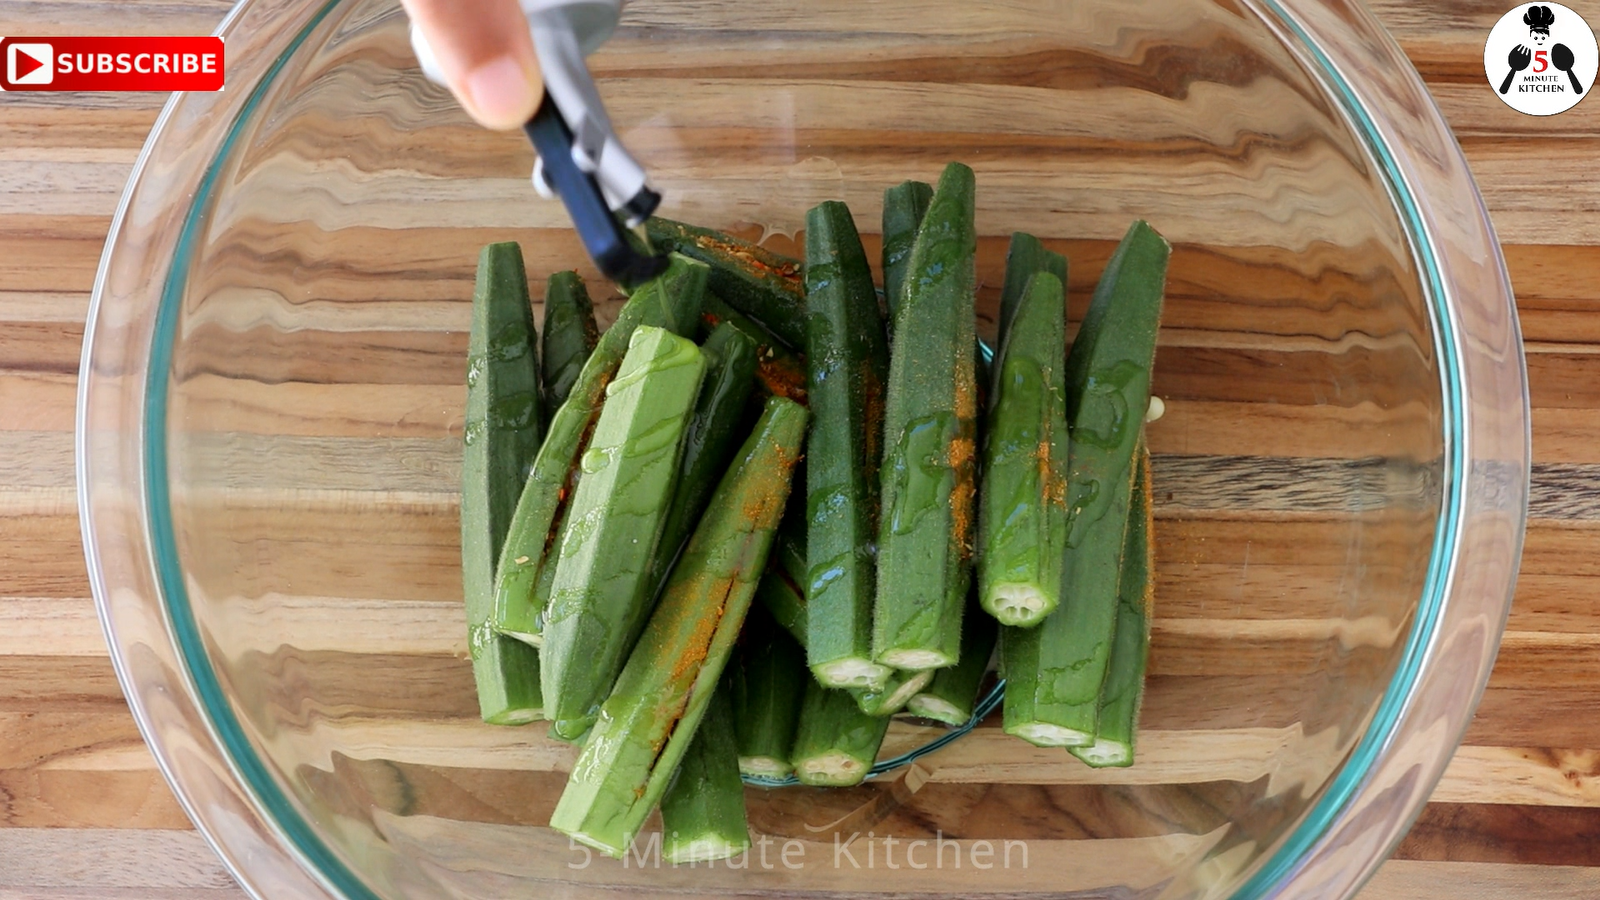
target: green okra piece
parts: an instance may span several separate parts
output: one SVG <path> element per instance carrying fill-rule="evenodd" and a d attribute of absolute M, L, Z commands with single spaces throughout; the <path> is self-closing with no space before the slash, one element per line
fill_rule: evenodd
<path fill-rule="evenodd" d="M 673 501 L 686 427 L 705 373 L 704 357 L 692 341 L 657 327 L 639 326 L 615 378 L 606 388 L 607 398 L 581 463 L 583 474 L 572 500 L 569 521 L 558 546 L 555 573 L 544 618 L 541 651 L 542 688 L 553 731 L 574 738 L 590 726 L 645 621 L 658 584 L 650 578 L 662 526 Z"/>
<path fill-rule="evenodd" d="M 522 255 L 516 242 L 490 244 L 479 254 L 469 344 L 460 521 L 461 525 L 462 576 L 470 652 L 482 719 L 495 724 L 521 724 L 541 717 L 543 708 L 539 680 L 539 659 L 533 648 L 492 631 L 495 566 L 530 462 L 542 442 L 542 421 L 534 327 Z"/>
<path fill-rule="evenodd" d="M 1010 326 L 1032 278 L 1039 272 L 1049 272 L 1061 282 L 1064 291 L 1067 281 L 1068 264 L 1064 256 L 1049 250 L 1033 235 L 1022 232 L 1012 234 L 1008 249 L 998 320 L 997 346 L 1002 346 L 1010 332 Z"/>
<path fill-rule="evenodd" d="M 683 439 L 683 450 L 671 506 L 662 527 L 649 578 L 651 600 L 664 584 L 672 566 L 744 435 L 740 429 L 754 384 L 756 343 L 733 326 L 725 324 L 714 330 L 700 348 L 706 362 L 706 375 Z"/>
<path fill-rule="evenodd" d="M 542 565 L 538 569 L 531 599 L 531 606 L 535 611 L 534 630 L 516 636 L 521 640 L 535 647 L 542 646 L 545 617 L 554 582 L 556 567 L 553 563 L 549 565 Z M 561 544 L 570 523 L 571 503 L 562 505 L 558 520 L 552 533 L 551 549 L 552 559 L 555 551 Z M 574 491 L 581 476 L 576 474 L 572 483 Z"/>
<path fill-rule="evenodd" d="M 734 726 L 726 683 L 716 691 L 661 800 L 663 856 L 672 865 L 726 859 L 747 851 L 750 841 Z"/>
<path fill-rule="evenodd" d="M 582 278 L 574 271 L 556 272 L 548 277 L 544 306 L 544 328 L 542 340 L 543 381 L 546 413 L 550 416 L 566 400 L 586 361 L 598 343 L 599 333 L 591 301 Z"/>
<path fill-rule="evenodd" d="M 1038 746 L 1087 747 L 1095 741 L 1100 691 L 1114 638 L 1117 610 L 1117 595 L 1131 491 L 1131 472 L 1109 489 L 1110 498 L 1103 518 L 1074 551 L 1075 573 L 1068 576 L 1080 593 L 1068 593 L 1068 600 L 1038 626 L 1027 628 L 1001 626 L 1001 665 L 1006 684 L 1003 706 L 1003 729 Z M 1105 641 L 1102 648 L 1086 646 L 1091 640 Z"/>
<path fill-rule="evenodd" d="M 540 641 L 542 606 L 536 600 L 538 576 L 559 536 L 554 526 L 561 521 L 562 511 L 574 494 L 580 474 L 580 460 L 601 410 L 607 386 L 618 370 L 635 329 L 642 325 L 660 327 L 681 335 L 692 335 L 698 324 L 708 269 L 703 263 L 675 256 L 664 274 L 637 288 L 584 364 L 565 402 L 554 414 L 517 504 L 495 574 L 494 630 L 533 643 Z"/>
<path fill-rule="evenodd" d="M 895 317 L 902 302 L 912 247 L 933 195 L 933 187 L 925 183 L 909 180 L 885 191 L 882 216 L 882 265 L 884 284 L 884 295 L 888 312 L 889 328 L 893 330 Z"/>
<path fill-rule="evenodd" d="M 777 533 L 775 547 L 773 552 L 774 562 L 797 588 L 806 582 L 808 567 L 808 550 L 807 546 L 808 528 L 806 491 L 798 490 L 792 493 Z M 797 469 L 797 484 L 806 485 L 809 477 L 803 460 Z"/>
<path fill-rule="evenodd" d="M 887 399 L 880 527 L 873 639 L 874 660 L 892 668 L 916 670 L 950 666 L 958 660 L 962 616 L 971 576 L 971 555 L 974 526 L 976 386 L 974 360 L 976 345 L 974 311 L 976 232 L 974 221 L 974 178 L 971 168 L 952 162 L 944 171 L 913 246 L 905 301 L 898 313 Z"/>
<path fill-rule="evenodd" d="M 1150 382 L 1170 247 L 1154 230 L 1141 220 L 1131 228 L 1108 263 L 1066 363 L 1067 408 L 1072 430 L 1067 494 L 1069 521 L 1061 606 L 1034 630 L 1003 630 L 1003 664 L 1007 679 L 1005 730 L 1036 742 L 1065 746 L 1088 746 L 1094 741 L 1100 695 L 1114 641 L 1119 604 L 1118 597 L 1136 447 L 1149 401 Z"/>
<path fill-rule="evenodd" d="M 770 396 L 782 396 L 802 404 L 807 404 L 805 360 L 780 341 L 766 328 L 728 305 L 713 293 L 708 291 L 702 313 L 702 330 L 708 334 L 724 323 L 730 324 L 755 341 L 757 350 L 757 374 L 764 392 Z"/>
<path fill-rule="evenodd" d="M 965 724 L 972 717 L 979 691 L 993 655 L 999 626 L 994 618 L 970 607 L 963 623 L 961 658 L 957 665 L 936 671 L 931 682 L 907 702 L 906 711 L 912 715 L 953 725 Z"/>
<path fill-rule="evenodd" d="M 740 641 L 737 667 L 731 667 L 733 712 L 738 748 L 738 770 L 747 775 L 781 779 L 791 773 L 790 757 L 798 720 L 800 702 L 806 683 L 811 679 L 805 664 L 803 648 L 756 603 L 747 618 Z"/>
<path fill-rule="evenodd" d="M 798 490 L 792 491 L 777 531 L 771 561 L 758 589 L 757 600 L 785 630 L 790 632 L 802 649 L 806 646 L 808 617 L 803 587 L 807 570 L 806 467 L 803 461 L 796 466 L 795 479 Z"/>
<path fill-rule="evenodd" d="M 1015 326 L 1003 346 L 985 433 L 983 477 L 979 497 L 978 579 L 981 607 L 1004 625 L 1032 628 L 1059 604 L 1068 526 L 1066 495 L 1069 442 L 1064 400 L 1065 300 L 1063 285 L 1052 272 L 1039 272 L 1031 281 L 1015 312 Z"/>
<path fill-rule="evenodd" d="M 801 276 L 802 264 L 796 260 L 714 230 L 698 227 L 657 216 L 648 220 L 645 227 L 652 246 L 659 250 L 669 250 L 703 261 L 712 268 L 709 286 L 721 299 L 763 325 L 793 350 L 803 350 L 806 345 L 805 291 Z"/>
<path fill-rule="evenodd" d="M 926 688 L 938 672 L 946 670 L 924 670 L 912 672 L 893 670 L 881 688 L 847 688 L 862 712 L 872 716 L 889 716 L 902 710 L 910 699 Z"/>
<path fill-rule="evenodd" d="M 1091 746 L 1070 748 L 1073 755 L 1092 767 L 1128 767 L 1134 762 L 1137 721 L 1142 701 L 1149 646 L 1149 626 L 1153 600 L 1154 575 L 1153 528 L 1148 450 L 1140 443 L 1119 586 L 1116 631 L 1107 677 L 1101 692 L 1095 741 Z"/>
<path fill-rule="evenodd" d="M 809 316 L 807 353 L 809 405 L 813 418 L 807 449 L 807 576 L 803 583 L 807 612 L 807 662 L 816 678 L 828 687 L 882 688 L 892 669 L 872 659 L 872 611 L 875 587 L 874 543 L 877 535 L 884 404 L 889 351 L 867 257 L 846 204 L 830 201 L 812 208 L 807 215 L 805 278 Z"/>
<path fill-rule="evenodd" d="M 732 652 L 771 547 L 773 535 L 790 489 L 794 466 L 800 454 L 808 416 L 803 406 L 773 397 L 716 490 L 681 557 L 581 751 L 551 819 L 551 827 L 609 855 L 621 856 L 655 807 L 695 733 Z"/>
<path fill-rule="evenodd" d="M 890 720 L 889 716 L 875 716 L 863 712 L 849 691 L 825 687 L 811 677 L 808 682 L 803 696 L 794 747 L 791 756 L 795 777 L 803 784 L 821 786 L 848 786 L 861 783 L 870 772 L 887 731 Z"/>
<path fill-rule="evenodd" d="M 768 567 L 757 588 L 756 601 L 779 625 L 791 635 L 802 649 L 808 641 L 807 627 L 808 616 L 804 595 L 790 579 L 780 566 L 775 563 Z"/>

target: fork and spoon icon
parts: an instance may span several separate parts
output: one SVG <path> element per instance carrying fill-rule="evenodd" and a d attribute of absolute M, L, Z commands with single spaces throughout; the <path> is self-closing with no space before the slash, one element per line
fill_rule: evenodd
<path fill-rule="evenodd" d="M 1551 62 L 1554 67 L 1567 75 L 1575 93 L 1581 95 L 1584 89 L 1572 69 L 1575 63 L 1575 58 L 1571 49 L 1564 44 L 1558 43 L 1551 48 Z M 1508 92 L 1517 73 L 1527 68 L 1533 60 L 1533 52 L 1524 45 L 1518 45 L 1511 50 L 1507 59 L 1510 69 L 1498 91 L 1503 95 Z"/>

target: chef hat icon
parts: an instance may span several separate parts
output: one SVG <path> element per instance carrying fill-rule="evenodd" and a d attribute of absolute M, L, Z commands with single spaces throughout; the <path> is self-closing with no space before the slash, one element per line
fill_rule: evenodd
<path fill-rule="evenodd" d="M 1541 33 L 1548 36 L 1550 27 L 1554 21 L 1554 13 L 1549 7 L 1542 5 L 1535 5 L 1528 8 L 1523 18 L 1524 23 L 1528 25 L 1530 33 Z"/>

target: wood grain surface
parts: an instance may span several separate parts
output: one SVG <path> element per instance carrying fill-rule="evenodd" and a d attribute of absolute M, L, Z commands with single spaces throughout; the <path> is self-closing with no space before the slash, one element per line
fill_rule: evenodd
<path fill-rule="evenodd" d="M 1600 567 L 1593 552 L 1600 530 L 1600 188 L 1591 166 L 1600 143 L 1600 100 L 1547 120 L 1519 116 L 1492 96 L 1480 70 L 1484 36 L 1508 4 L 1466 0 L 1370 0 L 1421 71 L 1467 153 L 1503 242 L 1526 337 L 1534 414 L 1533 508 L 1517 597 L 1495 674 L 1466 741 L 1410 836 L 1362 896 L 1377 898 L 1572 898 L 1600 896 L 1600 809 Z M 89 293 L 104 236 L 124 181 L 164 96 L 0 94 L 0 559 L 0 898 L 233 898 L 241 894 L 189 824 L 134 729 L 105 652 L 85 575 L 73 489 L 72 428 L 77 366 Z M 1284 373 L 1274 387 L 1310 402 L 1315 385 L 1295 382 L 1294 348 L 1281 342 L 1220 353 L 1184 315 L 1185 285 L 1176 285 L 1160 391 L 1188 394 L 1164 450 L 1223 456 L 1240 452 L 1237 438 L 1213 425 L 1261 389 L 1240 358 Z M 1204 673 L 1227 674 L 1230 660 L 1204 655 L 1217 620 L 1186 614 L 1181 601 L 1164 612 L 1153 675 L 1175 684 L 1150 710 L 1152 778 L 1207 758 L 1203 730 L 1239 724 L 1201 721 L 1180 690 L 1205 692 Z M 208 33 L 230 5 L 218 0 L 0 0 L 0 34 Z M 372 610 L 340 608 L 344 625 L 367 614 L 385 620 L 382 647 L 318 646 L 314 620 L 296 646 L 308 652 L 391 652 L 445 658 L 456 651 L 452 614 L 424 584 L 439 571 L 415 546 L 385 548 L 374 538 L 375 560 L 415 569 L 418 594 Z M 402 386 L 373 385 L 365 396 L 340 395 L 350 422 L 395 421 L 457 402 L 451 347 Z M 467 803 L 494 797 L 493 761 L 476 770 L 461 755 L 501 758 L 494 741 L 443 730 L 410 761 L 419 778 L 450 779 L 453 765 L 476 773 L 452 787 Z M 1293 622 L 1259 607 L 1225 620 L 1232 629 L 1256 629 L 1264 648 L 1322 637 L 1315 622 Z M 1209 547 L 1182 575 L 1191 586 L 1228 575 L 1227 512 L 1208 519 Z M 1027 768 L 1032 748 L 981 734 L 965 745 L 964 758 Z M 316 452 L 337 455 L 338 428 L 298 426 L 288 412 L 250 430 L 318 441 Z M 450 679 L 412 670 L 423 705 L 454 711 L 465 701 Z M 295 595 L 362 596 L 361 573 L 333 565 L 324 584 L 296 586 Z M 1281 555 L 1312 546 L 1319 523 L 1300 514 L 1283 521 Z M 961 814 L 1004 821 L 1006 806 L 1039 801 L 999 795 Z M 408 461 L 427 467 L 436 428 L 422 416 Z M 963 791 L 962 760 L 951 759 L 925 791 Z M 395 331 L 368 355 L 381 370 L 384 349 L 417 358 L 407 332 Z M 1253 741 L 1282 739 L 1268 708 L 1249 731 Z M 281 410 L 303 407 L 307 385 L 285 385 Z M 1257 571 L 1270 582 L 1273 547 L 1255 545 Z M 1070 802 L 1071 783 L 1027 785 L 1028 791 L 1065 792 L 1050 802 Z M 1600 0 L 1570 0 L 1569 5 L 1600 24 Z M 1261 419 L 1245 430 L 1270 445 L 1276 423 Z M 1085 242 L 1077 256 L 1104 259 L 1105 242 Z M 504 810 L 485 819 L 510 823 L 530 811 Z M 272 528 L 271 514 L 257 509 L 249 527 Z M 1206 268 L 1227 279 L 1228 260 Z M 1181 724 L 1166 741 L 1161 722 Z M 314 359 L 302 344 L 284 352 Z"/>

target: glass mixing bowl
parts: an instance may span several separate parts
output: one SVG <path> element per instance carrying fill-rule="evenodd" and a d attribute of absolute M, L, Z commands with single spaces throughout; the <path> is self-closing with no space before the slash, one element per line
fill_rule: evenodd
<path fill-rule="evenodd" d="M 1159 572 L 1150 677 L 1138 765 L 1100 772 L 985 727 L 855 790 L 749 789 L 751 825 L 763 837 L 743 866 L 670 867 L 592 857 L 544 826 L 574 753 L 535 726 L 505 729 L 477 722 L 459 594 L 457 498 L 469 302 L 476 252 L 485 241 L 520 240 L 533 278 L 586 262 L 558 204 L 535 197 L 523 137 L 480 130 L 418 72 L 393 0 L 245 0 L 223 24 L 231 64 L 226 92 L 174 96 L 152 133 L 116 218 L 96 289 L 84 359 L 78 446 L 85 540 L 95 591 L 126 696 L 173 789 L 241 882 L 258 897 L 576 897 L 728 894 L 1339 898 L 1356 889 L 1398 840 L 1440 776 L 1485 683 L 1510 600 L 1525 516 L 1529 430 L 1520 341 L 1502 258 L 1456 143 L 1405 57 L 1354 0 L 638 1 L 593 64 L 614 118 L 666 197 L 663 213 L 794 248 L 806 207 L 825 198 L 848 200 L 874 254 L 882 189 L 961 159 L 977 170 L 982 315 L 994 312 L 1007 233 L 1030 230 L 1069 255 L 1074 318 L 1128 221 L 1145 216 L 1176 245 L 1155 383 L 1167 415 L 1153 426 Z M 912 746 L 937 732 L 900 723 L 889 748 Z"/>

